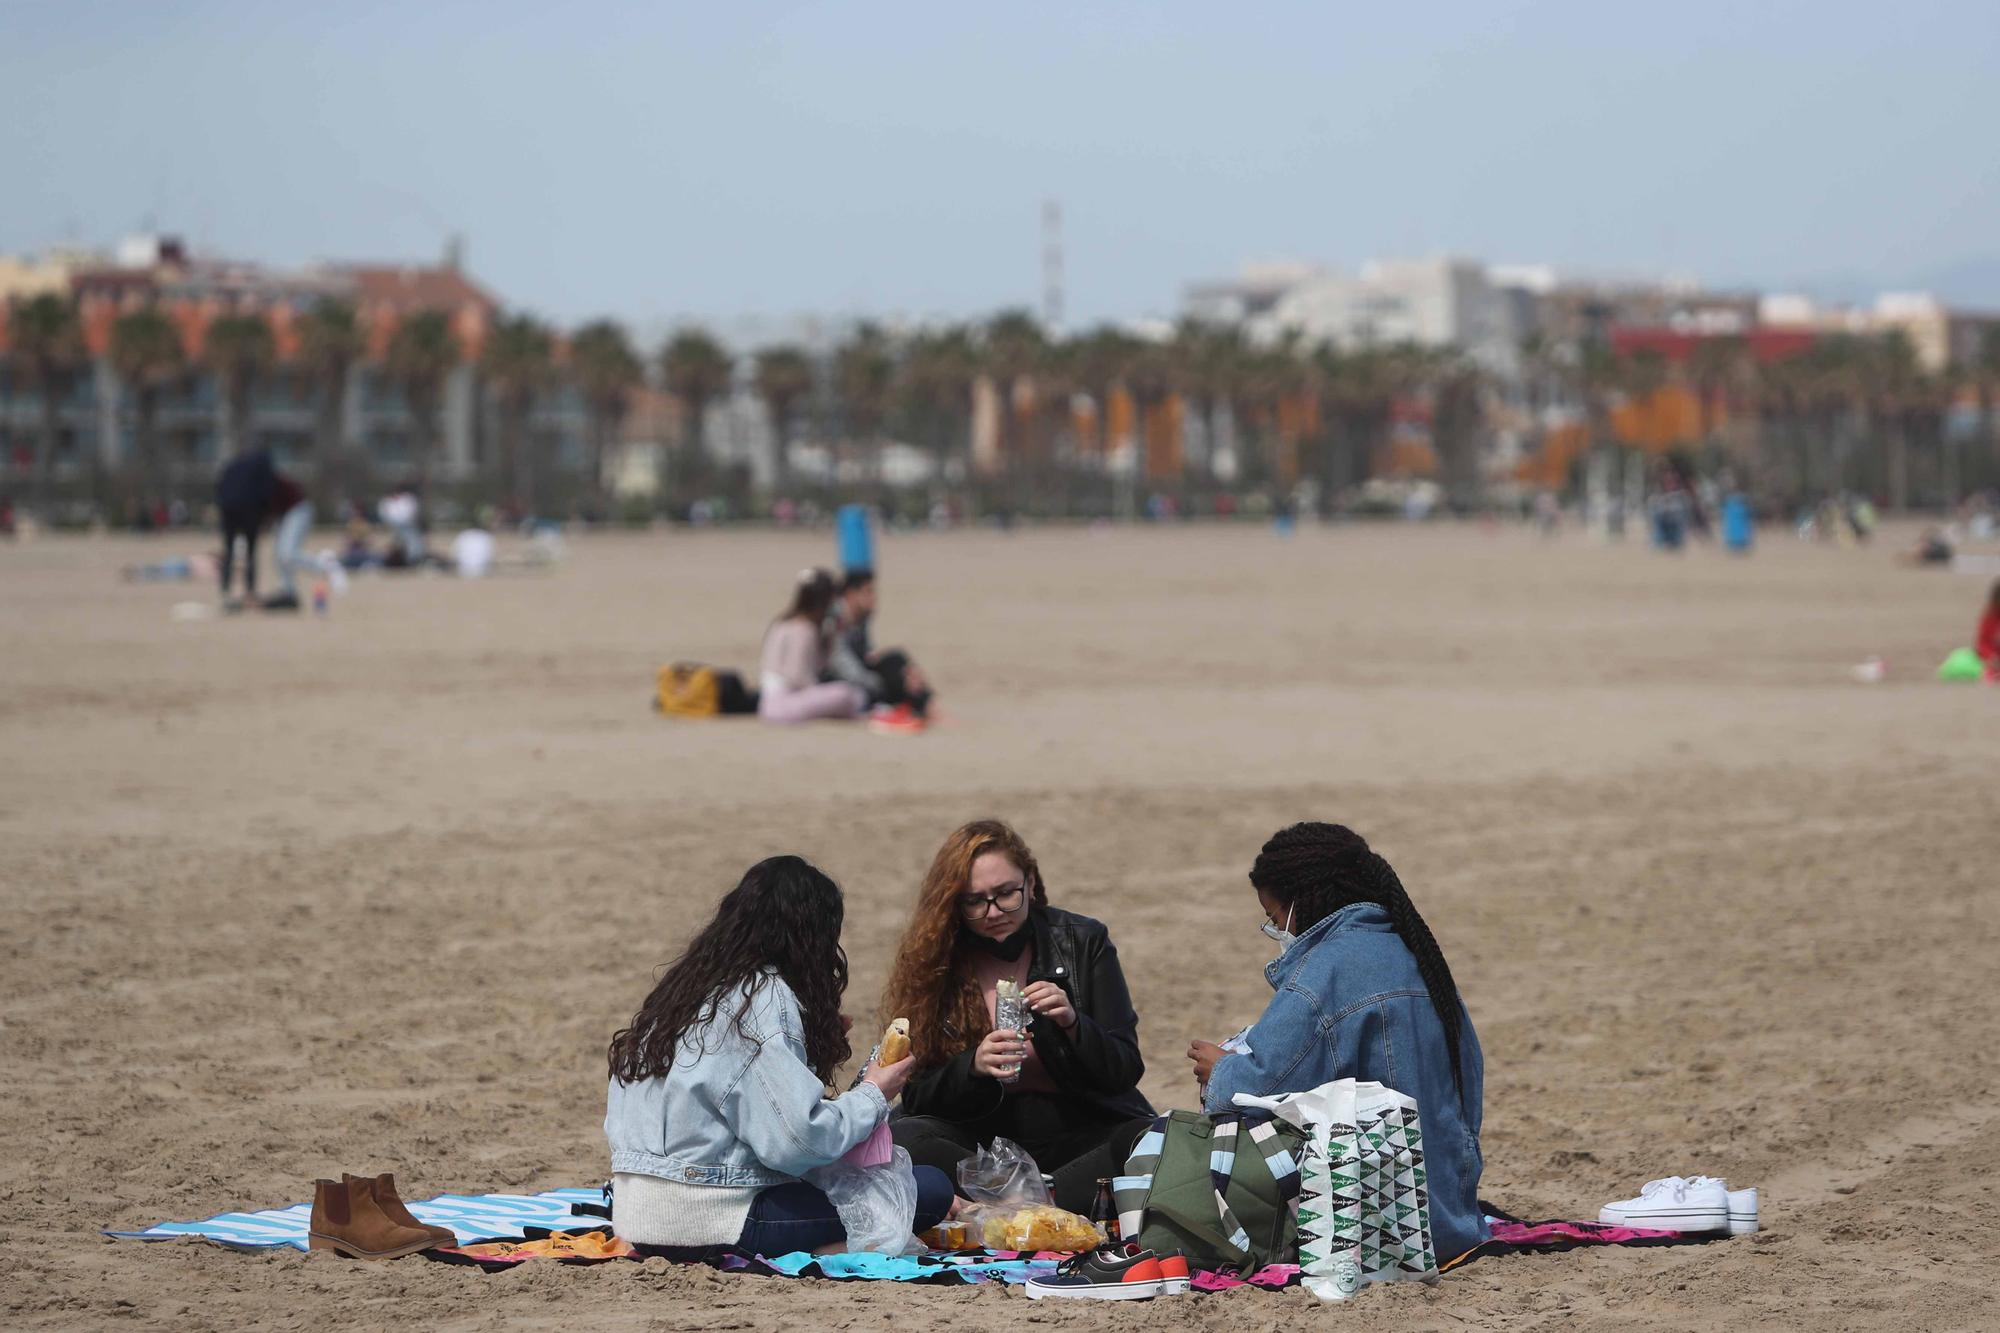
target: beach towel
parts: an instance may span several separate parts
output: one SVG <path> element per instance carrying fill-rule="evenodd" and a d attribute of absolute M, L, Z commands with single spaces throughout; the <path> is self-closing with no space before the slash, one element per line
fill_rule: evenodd
<path fill-rule="evenodd" d="M 444 1195 L 406 1205 L 419 1222 L 450 1228 L 461 1243 L 525 1239 L 528 1227 L 548 1231 L 578 1228 L 584 1221 L 575 1211 L 577 1205 L 603 1206 L 602 1189 L 560 1189 L 539 1194 Z M 252 1212 L 227 1212 L 200 1221 L 162 1223 L 137 1232 L 106 1231 L 112 1237 L 153 1241 L 192 1236 L 243 1249 L 293 1248 L 307 1250 L 311 1204 L 299 1203 L 285 1208 Z"/>
<path fill-rule="evenodd" d="M 558 1189 L 539 1194 L 444 1195 L 407 1205 L 420 1221 L 452 1228 L 461 1245 L 423 1252 L 423 1257 L 496 1271 L 527 1261 L 595 1263 L 643 1259 L 608 1231 L 603 1189 Z M 891 1281 L 922 1284 L 1024 1283 L 1033 1276 L 1052 1274 L 1063 1255 L 983 1250 L 896 1256 L 863 1253 L 822 1255 L 799 1252 L 770 1257 L 725 1250 L 695 1261 L 723 1271 L 847 1281 Z M 1448 1273 L 1478 1258 L 1515 1253 L 1555 1253 L 1589 1245 L 1654 1246 L 1696 1244 L 1729 1239 L 1726 1233 L 1683 1233 L 1570 1221 L 1525 1222 L 1484 1203 L 1492 1233 L 1490 1240 L 1440 1266 Z M 224 1213 L 201 1221 L 164 1223 L 136 1232 L 106 1231 L 105 1236 L 152 1241 L 194 1236 L 237 1249 L 306 1248 L 311 1205 L 302 1203 L 284 1209 Z M 1191 1284 L 1196 1291 L 1215 1292 L 1247 1285 L 1270 1289 L 1298 1284 L 1301 1272 L 1297 1264 L 1271 1264 L 1242 1276 L 1216 1271 L 1195 1271 Z"/>
<path fill-rule="evenodd" d="M 1527 1222 L 1499 1211 L 1490 1204 L 1482 1203 L 1489 1225 L 1490 1239 L 1441 1265 L 1441 1272 L 1451 1272 L 1479 1258 L 1525 1253 L 1557 1253 L 1587 1246 L 1609 1245 L 1628 1246 L 1673 1246 L 1701 1244 L 1730 1239 L 1729 1232 L 1682 1232 L 1566 1220 Z"/>

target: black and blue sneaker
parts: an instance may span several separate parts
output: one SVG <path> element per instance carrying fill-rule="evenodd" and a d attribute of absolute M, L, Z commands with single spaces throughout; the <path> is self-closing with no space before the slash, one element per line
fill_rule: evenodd
<path fill-rule="evenodd" d="M 1061 1262 L 1053 1276 L 1031 1278 L 1026 1284 L 1026 1295 L 1031 1299 L 1054 1298 L 1075 1298 L 1105 1300 L 1135 1300 L 1151 1298 L 1168 1292 L 1168 1283 L 1159 1259 L 1151 1249 L 1128 1254 L 1106 1249 L 1077 1254 Z"/>

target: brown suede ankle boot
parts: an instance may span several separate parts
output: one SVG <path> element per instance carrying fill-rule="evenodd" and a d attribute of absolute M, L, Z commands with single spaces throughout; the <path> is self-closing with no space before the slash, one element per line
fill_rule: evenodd
<path fill-rule="evenodd" d="M 370 1181 L 351 1178 L 342 1182 L 323 1180 L 315 1182 L 315 1197 L 309 1225 L 309 1249 L 330 1250 L 349 1257 L 370 1260 L 397 1258 L 435 1246 L 433 1233 L 416 1227 L 405 1227 L 391 1220 L 375 1201 Z"/>
<path fill-rule="evenodd" d="M 400 1198 L 392 1173 L 386 1172 L 371 1178 L 343 1175 L 343 1182 L 351 1188 L 365 1188 L 371 1190 L 376 1203 L 390 1220 L 402 1226 L 430 1232 L 437 1247 L 455 1246 L 458 1242 L 454 1232 L 445 1227 L 423 1223 L 412 1214 Z"/>

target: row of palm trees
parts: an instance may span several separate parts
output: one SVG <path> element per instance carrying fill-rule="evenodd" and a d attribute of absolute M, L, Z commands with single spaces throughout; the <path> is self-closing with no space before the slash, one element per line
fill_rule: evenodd
<path fill-rule="evenodd" d="M 647 359 L 618 322 L 600 319 L 564 336 L 528 314 L 499 318 L 477 347 L 477 365 L 497 411 L 493 484 L 522 513 L 545 506 L 553 459 L 532 415 L 552 389 L 571 388 L 584 408 L 586 491 L 601 488 L 606 457 L 639 388 L 650 382 L 676 400 L 684 428 L 667 461 L 667 494 L 675 503 L 714 492 L 721 479 L 703 430 L 708 408 L 746 385 L 766 406 L 775 436 L 776 493 L 795 489 L 786 465 L 793 443 L 809 438 L 875 479 L 890 439 L 925 449 L 947 474 L 1014 507 L 1097 504 L 1115 470 L 1167 489 L 1286 489 L 1305 479 L 1330 498 L 1383 471 L 1434 471 L 1456 502 L 1477 504 L 1489 484 L 1487 443 L 1511 412 L 1528 449 L 1522 480 L 1566 489 L 1595 454 L 1687 450 L 1732 463 L 1758 488 L 1790 499 L 1847 488 L 1874 491 L 1896 507 L 2000 482 L 1993 404 L 2000 381 L 2000 337 L 1956 374 L 1926 375 L 1902 337 L 1823 337 L 1792 356 L 1762 359 L 1747 339 L 1708 338 L 1680 365 L 1598 344 L 1525 343 L 1519 375 L 1503 382 L 1457 351 L 1403 345 L 1346 350 L 1291 337 L 1261 345 L 1236 328 L 1187 320 L 1162 339 L 1108 327 L 1056 338 L 1025 312 L 1006 311 L 982 322 L 924 328 L 900 336 L 864 323 L 823 356 L 793 344 L 764 347 L 744 362 L 706 330 L 683 329 Z M 221 401 L 225 451 L 239 448 L 257 389 L 279 375 L 314 404 L 316 468 L 323 495 L 343 494 L 358 463 L 342 449 L 348 375 L 364 359 L 405 400 L 420 487 L 440 452 L 445 385 L 466 356 L 448 315 L 429 311 L 401 319 L 376 358 L 353 307 L 326 299 L 300 316 L 289 360 L 263 317 L 238 313 L 213 320 L 192 359 L 172 318 L 154 307 L 127 311 L 111 326 L 107 360 L 132 398 L 136 454 L 125 485 L 160 493 L 160 399 L 199 371 L 212 376 Z M 33 489 L 46 496 L 62 401 L 89 367 L 75 305 L 46 295 L 16 306 L 9 321 L 10 364 L 43 404 Z M 1948 427 L 1955 403 L 1976 401 L 1979 430 L 1970 449 Z"/>
<path fill-rule="evenodd" d="M 1619 355 L 1598 344 L 1562 348 L 1533 338 L 1523 348 L 1523 388 L 1531 404 L 1553 398 L 1577 404 L 1583 420 L 1564 448 L 1544 446 L 1530 471 L 1544 484 L 1561 485 L 1578 455 L 1608 445 L 1653 453 L 1686 452 L 1732 468 L 1755 493 L 1799 504 L 1845 490 L 1874 495 L 1894 509 L 1954 504 L 1964 496 L 2000 486 L 2000 327 L 1991 327 L 1971 356 L 1940 371 L 1926 371 L 1904 333 L 1822 335 L 1776 355 L 1741 336 L 1706 337 L 1677 366 L 1648 351 Z"/>

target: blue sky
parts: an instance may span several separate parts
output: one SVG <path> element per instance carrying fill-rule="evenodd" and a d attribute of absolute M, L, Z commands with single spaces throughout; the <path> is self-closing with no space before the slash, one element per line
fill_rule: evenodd
<path fill-rule="evenodd" d="M 643 324 L 693 316 L 859 311 L 970 314 L 1038 299 L 1040 200 L 1064 205 L 1071 322 L 1172 311 L 1181 283 L 1262 257 L 1297 256 L 1348 266 L 1370 256 L 1438 253 L 1752 282 L 1901 283 L 1956 265 L 2000 264 L 2000 3 L 1800 2 L 1311 4 L 535 4 L 47 3 L 0 0 L 0 252 L 112 239 L 151 220 L 211 250 L 276 261 L 434 256 L 450 230 L 467 234 L 471 268 L 508 299 L 564 321 L 610 312 Z"/>

